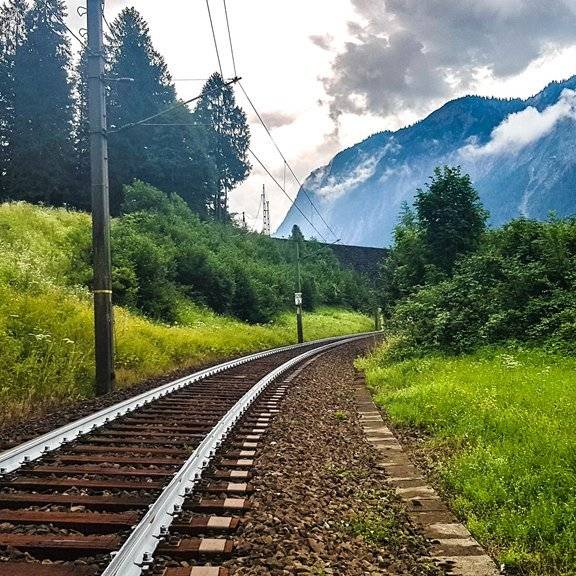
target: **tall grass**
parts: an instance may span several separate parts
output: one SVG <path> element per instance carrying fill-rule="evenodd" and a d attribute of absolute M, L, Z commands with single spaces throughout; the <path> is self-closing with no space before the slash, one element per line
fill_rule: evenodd
<path fill-rule="evenodd" d="M 484 349 L 470 355 L 458 357 L 437 356 L 392 362 L 386 347 L 358 364 L 367 372 L 367 380 L 378 404 L 384 408 L 396 423 L 420 426 L 432 434 L 425 447 L 436 458 L 440 458 L 439 476 L 452 499 L 454 510 L 465 519 L 473 533 L 505 563 L 517 569 L 520 574 L 543 575 L 576 574 L 576 433 L 574 417 L 576 409 L 576 360 L 529 349 Z"/>
<path fill-rule="evenodd" d="M 90 294 L 82 285 L 91 274 L 81 254 L 90 248 L 89 217 L 84 214 L 14 203 L 0 205 L 0 365 L 2 369 L 0 383 L 0 426 L 37 414 L 60 403 L 90 397 L 93 392 L 93 320 Z M 228 317 L 221 316 L 184 300 L 179 306 L 178 325 L 156 323 L 123 308 L 115 308 L 116 356 L 118 385 L 122 387 L 178 368 L 193 367 L 203 363 L 295 341 L 295 320 L 290 313 L 281 314 L 273 323 L 265 325 L 248 325 Z M 370 330 L 372 320 L 360 314 L 334 309 L 323 309 L 305 316 L 306 339 Z"/>

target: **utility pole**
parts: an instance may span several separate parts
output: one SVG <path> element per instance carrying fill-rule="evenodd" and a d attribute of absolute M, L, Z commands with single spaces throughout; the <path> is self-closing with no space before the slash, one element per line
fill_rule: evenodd
<path fill-rule="evenodd" d="M 271 232 L 270 219 L 270 207 L 269 202 L 266 198 L 265 186 L 263 183 L 261 200 L 263 208 L 263 234 L 270 236 Z"/>
<path fill-rule="evenodd" d="M 303 343 L 304 341 L 303 331 L 302 312 L 302 286 L 301 277 L 300 260 L 299 239 L 295 238 L 296 248 L 297 272 L 297 278 L 298 290 L 295 294 L 296 315 L 297 325 L 297 333 L 298 343 Z"/>
<path fill-rule="evenodd" d="M 88 110 L 90 133 L 91 188 L 92 196 L 93 268 L 94 274 L 93 287 L 94 309 L 96 389 L 97 396 L 109 393 L 113 388 L 115 375 L 114 368 L 113 318 L 112 297 L 109 198 L 106 103 L 104 76 L 103 35 L 103 0 L 87 0 L 88 62 Z"/>
<path fill-rule="evenodd" d="M 382 308 L 378 306 L 375 310 L 375 330 L 377 331 L 381 331 L 382 329 Z"/>

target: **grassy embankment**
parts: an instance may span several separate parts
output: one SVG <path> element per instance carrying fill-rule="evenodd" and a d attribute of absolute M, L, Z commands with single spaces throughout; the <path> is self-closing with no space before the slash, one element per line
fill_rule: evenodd
<path fill-rule="evenodd" d="M 576 409 L 576 359 L 527 348 L 485 348 L 470 354 L 454 357 L 435 355 L 392 362 L 385 346 L 359 364 L 366 371 L 368 383 L 377 402 L 398 425 L 418 426 L 430 433 L 422 449 L 435 464 L 436 475 L 450 498 L 454 510 L 464 519 L 475 536 L 497 557 L 516 573 L 535 576 L 576 574 L 576 429 L 573 422 Z"/>
<path fill-rule="evenodd" d="M 92 395 L 93 362 L 91 298 L 78 267 L 78 252 L 84 248 L 89 234 L 89 219 L 88 215 L 56 209 L 39 208 L 24 204 L 0 204 L 0 365 L 3 371 L 0 386 L 0 425 L 38 413 L 61 402 L 82 399 Z M 249 325 L 229 317 L 220 316 L 189 301 L 181 303 L 177 326 L 150 321 L 141 315 L 123 308 L 115 308 L 118 386 L 125 386 L 171 370 L 294 342 L 295 330 L 292 313 L 281 313 L 272 324 Z M 311 339 L 369 330 L 373 324 L 369 318 L 358 313 L 330 308 L 323 308 L 305 316 L 306 338 Z"/>

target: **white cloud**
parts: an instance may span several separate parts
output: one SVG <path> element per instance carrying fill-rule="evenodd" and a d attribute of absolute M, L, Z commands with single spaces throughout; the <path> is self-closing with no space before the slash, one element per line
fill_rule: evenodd
<path fill-rule="evenodd" d="M 453 97 L 458 92 L 476 90 L 478 74 L 482 69 L 500 81 L 519 75 L 535 60 L 555 49 L 573 46 L 576 42 L 576 16 L 574 0 L 548 0 L 544 2 L 532 0 L 409 0 L 351 0 L 357 10 L 357 15 L 349 25 L 350 41 L 345 42 L 334 58 L 331 73 L 324 81 L 326 92 L 332 97 L 331 106 L 340 112 L 389 114 L 407 108 L 423 112 L 433 100 Z"/>
<path fill-rule="evenodd" d="M 314 190 L 317 195 L 324 200 L 334 200 L 344 195 L 370 178 L 374 173 L 377 165 L 387 148 L 385 147 L 382 151 L 377 154 L 366 156 L 350 173 L 348 177 L 342 180 L 338 180 L 333 177 L 329 177 L 326 185 L 320 188 Z"/>
<path fill-rule="evenodd" d="M 554 104 L 546 108 L 542 112 L 531 106 L 519 112 L 510 115 L 499 125 L 493 130 L 490 141 L 482 146 L 471 144 L 463 148 L 462 154 L 466 156 L 485 156 L 502 153 L 514 153 L 547 135 L 553 130 L 557 123 L 566 118 L 576 119 L 576 91 L 566 89 L 562 93 L 560 99 Z"/>

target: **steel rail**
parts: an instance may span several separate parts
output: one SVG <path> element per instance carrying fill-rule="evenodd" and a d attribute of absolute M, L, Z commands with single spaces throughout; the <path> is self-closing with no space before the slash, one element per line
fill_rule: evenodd
<path fill-rule="evenodd" d="M 121 548 L 114 556 L 107 568 L 102 572 L 101 576 L 139 576 L 152 562 L 152 556 L 159 543 L 168 532 L 168 528 L 181 509 L 184 501 L 191 493 L 194 486 L 200 479 L 200 474 L 210 461 L 219 447 L 240 419 L 269 384 L 289 369 L 306 359 L 335 347 L 377 334 L 372 332 L 342 339 L 326 344 L 303 353 L 293 358 L 274 369 L 261 379 L 247 392 L 236 403 L 208 434 L 188 459 L 176 473 L 171 481 L 135 528 Z"/>
<path fill-rule="evenodd" d="M 9 473 L 59 447 L 120 417 L 168 394 L 218 373 L 274 354 L 316 344 L 333 341 L 340 341 L 350 336 L 342 336 L 329 338 L 267 350 L 222 363 L 206 369 L 188 375 L 118 403 L 75 421 L 0 453 L 0 474 Z M 376 333 L 370 332 L 359 335 L 366 336 Z"/>

